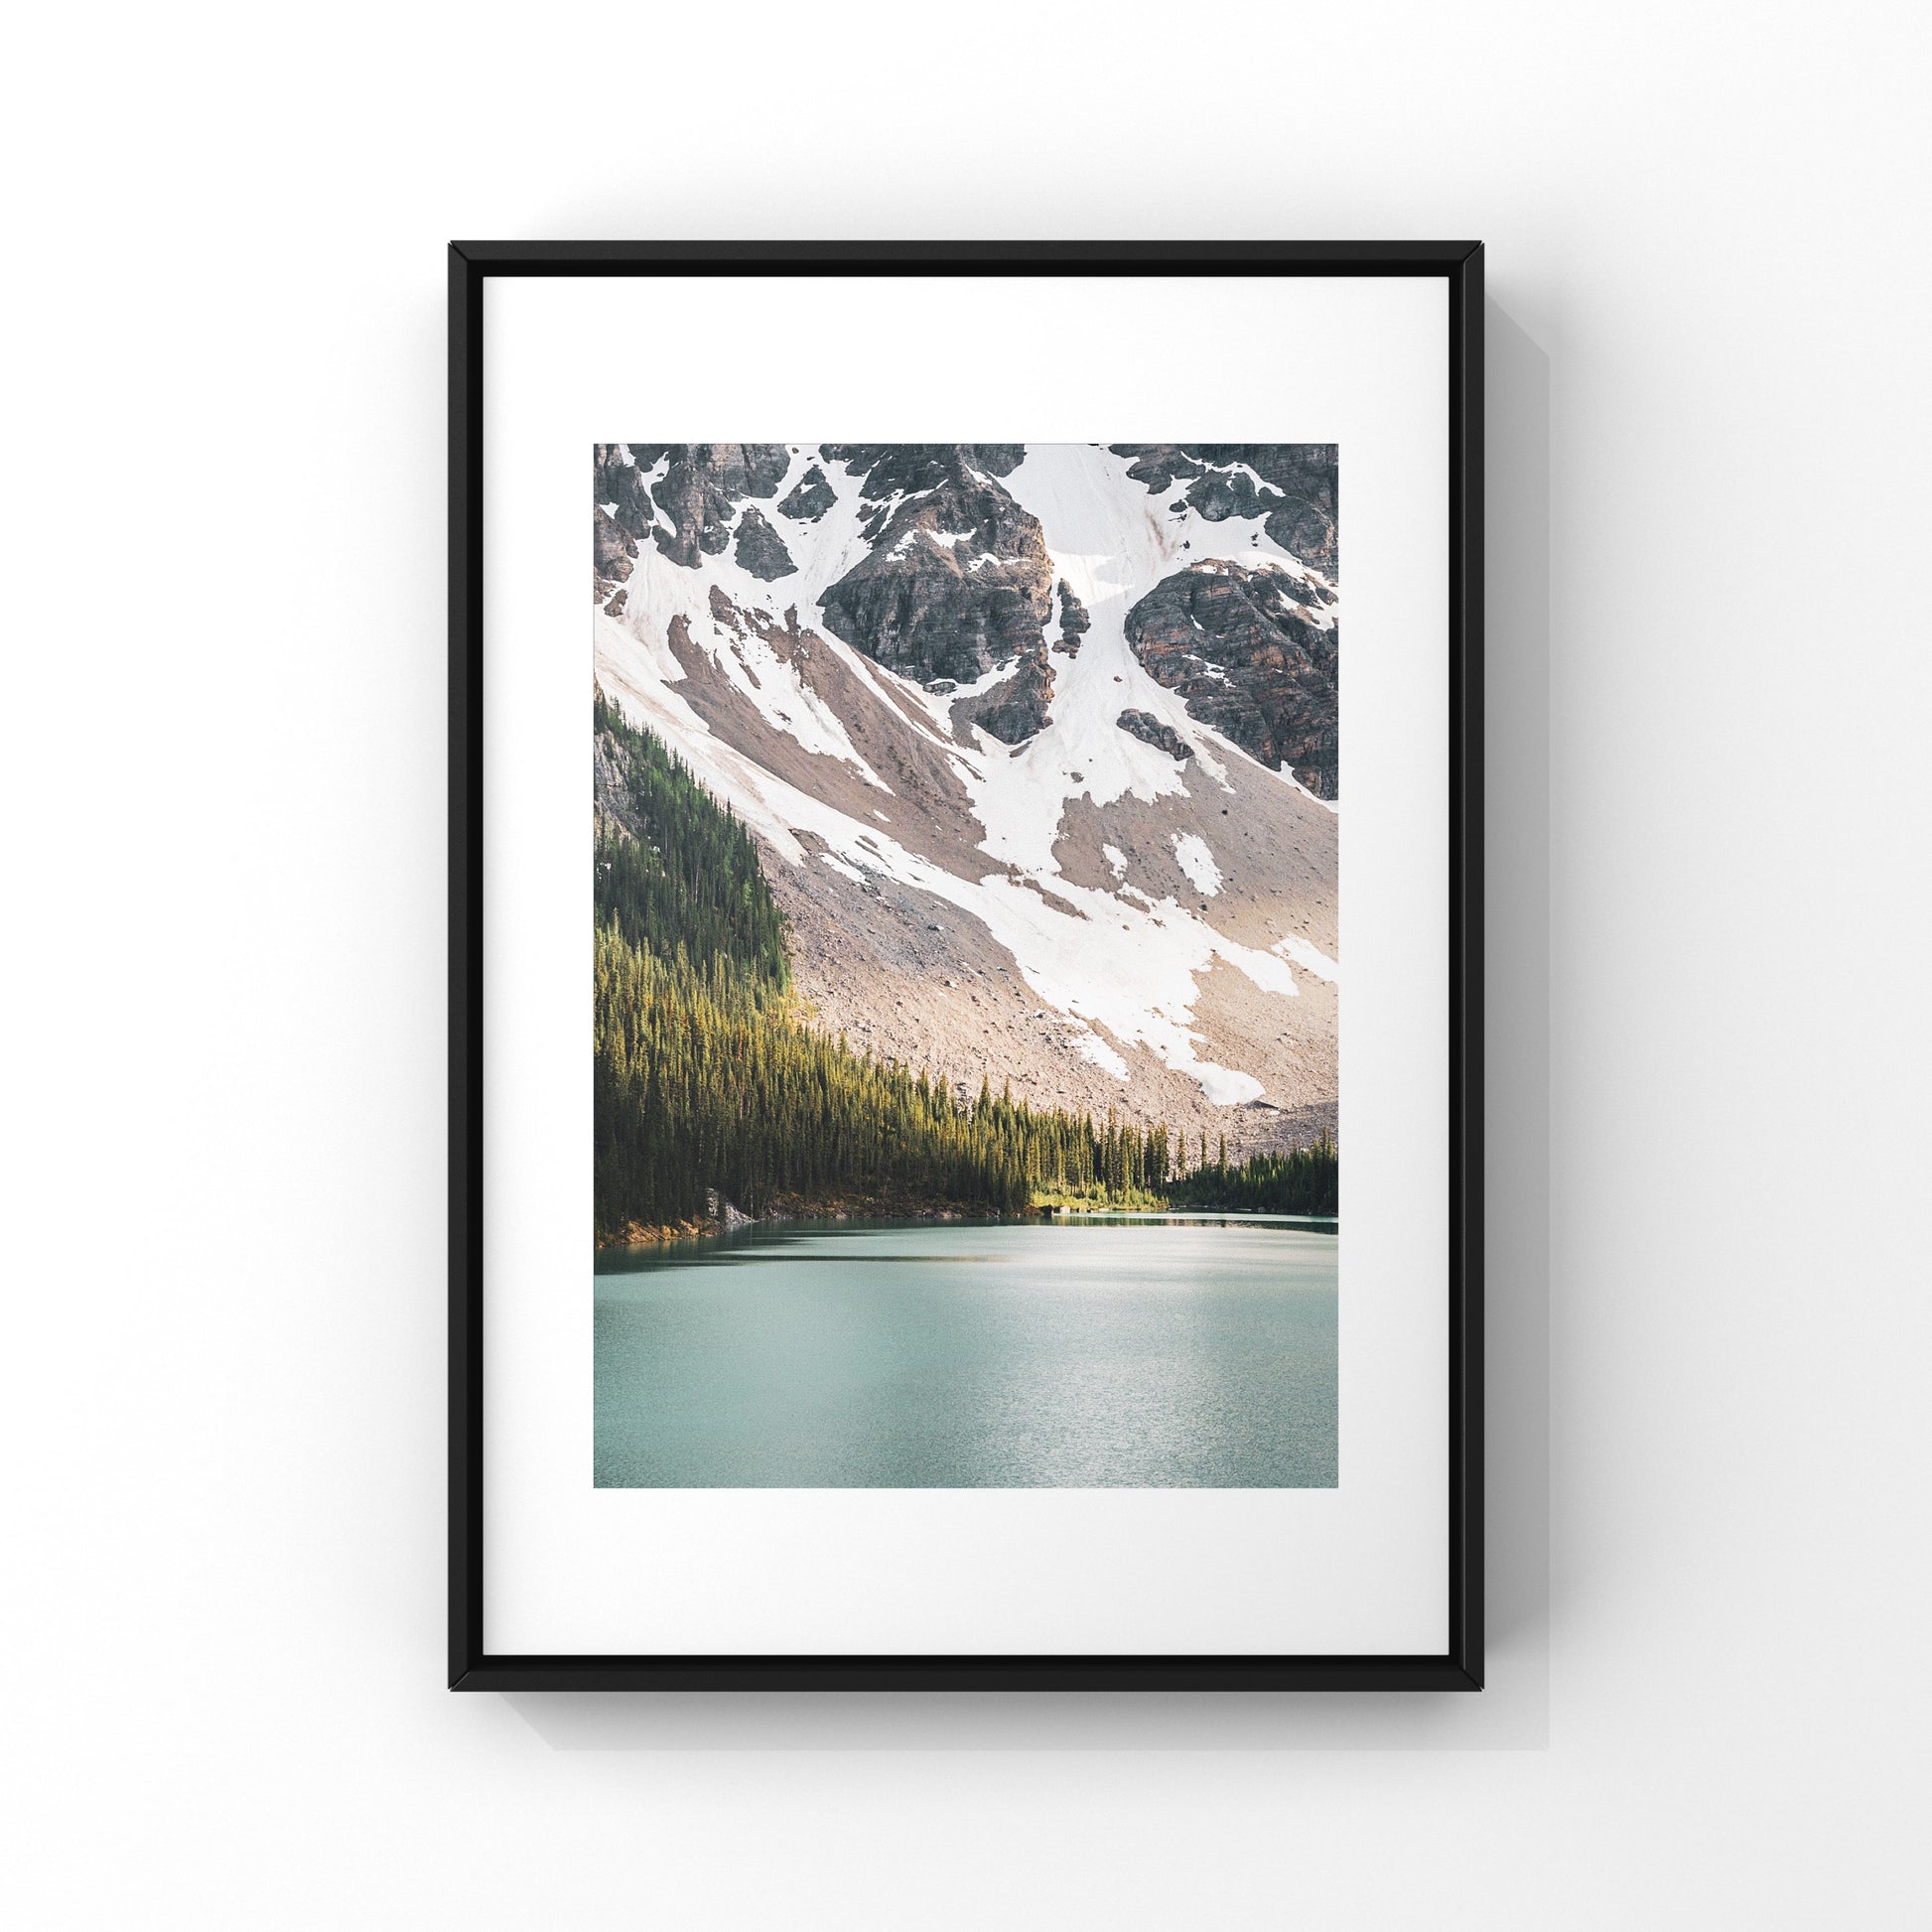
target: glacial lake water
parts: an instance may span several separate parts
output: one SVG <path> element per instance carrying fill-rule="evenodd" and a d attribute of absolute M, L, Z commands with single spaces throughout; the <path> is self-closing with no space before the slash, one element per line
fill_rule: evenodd
<path fill-rule="evenodd" d="M 1214 1220 L 1116 1218 L 1015 1223 L 791 1222 L 662 1249 L 600 1253 L 595 1281 L 595 1483 L 613 1487 L 1321 1487 L 1337 1483 L 1337 1237 L 1331 1228 L 1232 1216 Z"/>

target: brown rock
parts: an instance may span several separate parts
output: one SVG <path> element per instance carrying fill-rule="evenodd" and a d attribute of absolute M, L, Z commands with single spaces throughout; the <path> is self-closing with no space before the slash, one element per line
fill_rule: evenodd
<path fill-rule="evenodd" d="M 1037 521 L 959 450 L 943 458 L 915 445 L 916 463 L 909 458 L 896 472 L 929 483 L 914 495 L 883 497 L 868 532 L 870 555 L 825 593 L 820 606 L 831 632 L 889 667 L 923 682 L 939 676 L 974 682 L 997 664 L 1042 645 L 1054 575 Z M 881 464 L 867 480 L 868 496 L 880 483 Z"/>
<path fill-rule="evenodd" d="M 1337 798 L 1337 634 L 1331 623 L 1323 624 L 1300 581 L 1273 571 L 1249 571 L 1233 564 L 1201 563 L 1168 577 L 1128 612 L 1125 635 L 1152 677 L 1183 696 L 1191 712 L 1268 765 L 1289 764 L 1299 781 L 1323 798 Z"/>

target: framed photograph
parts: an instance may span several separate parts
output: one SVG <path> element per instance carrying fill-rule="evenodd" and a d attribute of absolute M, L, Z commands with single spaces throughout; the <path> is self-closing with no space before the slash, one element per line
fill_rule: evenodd
<path fill-rule="evenodd" d="M 450 1682 L 472 1689 L 1479 1689 L 1481 1684 L 1481 247 L 1454 243 L 460 243 L 450 250 L 451 717 Z"/>

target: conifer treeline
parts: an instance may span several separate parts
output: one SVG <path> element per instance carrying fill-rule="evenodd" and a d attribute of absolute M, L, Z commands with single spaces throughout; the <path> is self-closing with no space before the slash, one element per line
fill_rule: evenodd
<path fill-rule="evenodd" d="M 877 1060 L 808 1026 L 790 986 L 784 920 L 762 876 L 752 836 L 655 738 L 632 728 L 598 692 L 593 703 L 601 779 L 596 820 L 595 1083 L 595 1213 L 600 1234 L 702 1217 L 712 1188 L 756 1216 L 781 1195 L 806 1203 L 848 1196 L 946 1202 L 1002 1213 L 1025 1210 L 1036 1192 L 1073 1200 L 1157 1202 L 1162 1195 L 1223 1206 L 1248 1205 L 1247 1193 L 1320 1197 L 1318 1150 L 1229 1167 L 1225 1157 L 1177 1181 L 1185 1151 L 1166 1130 L 1030 1107 L 983 1087 L 970 1106 L 956 1102 L 946 1079 Z M 1332 1200 L 1333 1147 L 1325 1145 L 1328 1199 Z"/>
<path fill-rule="evenodd" d="M 609 924 L 597 933 L 597 1215 L 601 1231 L 701 1217 L 712 1187 L 754 1216 L 781 1194 L 806 1202 L 853 1195 L 950 1202 L 1001 1213 L 1025 1210 L 1037 1186 L 1054 1186 L 1106 1196 L 1132 1184 L 1102 1178 L 1145 1172 L 1150 1137 L 1058 1113 L 1038 1114 L 985 1088 L 970 1108 L 957 1105 L 942 1083 L 852 1051 L 845 1041 L 800 1024 L 791 998 L 715 956 L 704 969 L 633 946 Z"/>
<path fill-rule="evenodd" d="M 1228 1164 L 1224 1148 L 1219 1163 L 1208 1164 L 1169 1180 L 1164 1190 L 1171 1205 L 1216 1207 L 1230 1210 L 1331 1216 L 1338 1214 L 1338 1167 L 1335 1143 L 1327 1132 L 1309 1148 L 1278 1154 L 1258 1154 L 1241 1163 Z"/>
<path fill-rule="evenodd" d="M 699 966 L 720 955 L 779 989 L 788 983 L 789 966 L 783 917 L 764 883 L 752 836 L 728 809 L 721 809 L 655 736 L 633 730 L 594 688 L 594 716 L 598 747 L 613 766 L 615 797 L 601 803 L 595 818 L 598 925 L 614 922 L 625 940 L 669 959 L 681 945 Z"/>

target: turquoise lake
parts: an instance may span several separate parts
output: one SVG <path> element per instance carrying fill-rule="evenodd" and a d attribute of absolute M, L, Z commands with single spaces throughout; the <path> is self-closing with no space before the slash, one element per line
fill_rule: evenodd
<path fill-rule="evenodd" d="M 1225 1219 L 1083 1219 L 1015 1223 L 791 1222 L 657 1250 L 601 1253 L 595 1279 L 595 1483 L 611 1487 L 1326 1487 L 1337 1483 L 1337 1238 L 1333 1229 L 1231 1216 Z"/>

